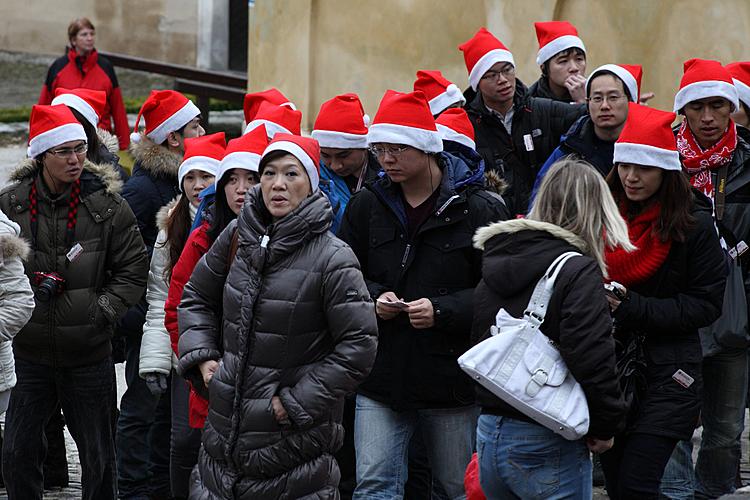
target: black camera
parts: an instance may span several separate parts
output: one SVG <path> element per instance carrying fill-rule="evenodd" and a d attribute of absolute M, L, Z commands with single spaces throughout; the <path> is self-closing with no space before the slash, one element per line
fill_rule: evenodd
<path fill-rule="evenodd" d="M 52 272 L 34 272 L 32 276 L 32 281 L 36 288 L 35 295 L 36 299 L 41 302 L 48 302 L 55 296 L 62 294 L 65 284 L 65 279 L 61 277 L 58 273 Z"/>

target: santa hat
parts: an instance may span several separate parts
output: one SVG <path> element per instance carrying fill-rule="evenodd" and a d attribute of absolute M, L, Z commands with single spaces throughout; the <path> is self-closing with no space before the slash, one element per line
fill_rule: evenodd
<path fill-rule="evenodd" d="M 74 109 L 82 115 L 93 127 L 97 127 L 99 120 L 104 112 L 107 101 L 107 95 L 105 91 L 79 88 L 73 89 L 58 88 L 55 92 L 55 98 L 51 101 L 51 105 L 64 104 Z"/>
<path fill-rule="evenodd" d="M 295 106 L 285 95 L 275 88 L 271 88 L 264 91 L 252 93 L 248 93 L 244 96 L 243 109 L 246 123 L 250 123 L 255 117 L 262 102 L 266 102 L 280 106 L 286 106 L 293 110 L 297 110 Z"/>
<path fill-rule="evenodd" d="M 476 150 L 474 128 L 465 110 L 461 108 L 451 108 L 442 113 L 436 120 L 436 127 L 443 141 L 452 141 L 457 142 L 475 150 Z"/>
<path fill-rule="evenodd" d="M 534 24 L 539 45 L 539 49 L 536 60 L 537 65 L 542 65 L 558 53 L 571 48 L 580 48 L 585 54 L 586 50 L 582 40 L 578 36 L 577 29 L 570 23 L 566 21 L 552 21 L 548 22 L 535 22 Z"/>
<path fill-rule="evenodd" d="M 264 125 L 261 125 L 250 132 L 238 138 L 229 141 L 222 160 L 216 175 L 216 182 L 217 184 L 226 173 L 233 169 L 241 169 L 253 172 L 258 173 L 261 156 L 268 144 L 268 138 Z"/>
<path fill-rule="evenodd" d="M 681 171 L 681 164 L 674 134 L 671 126 L 676 117 L 676 113 L 664 111 L 634 103 L 629 103 L 628 116 L 622 131 L 614 147 L 613 163 L 627 163 L 655 167 L 666 170 Z"/>
<path fill-rule="evenodd" d="M 368 132 L 368 144 L 381 143 L 387 143 L 407 145 L 428 153 L 440 152 L 443 150 L 442 141 L 424 95 L 420 90 L 410 93 L 402 93 L 391 90 L 387 90 L 381 101 L 377 112 Z"/>
<path fill-rule="evenodd" d="M 469 72 L 469 82 L 473 90 L 476 90 L 481 77 L 495 64 L 499 62 L 506 62 L 512 64 L 515 68 L 515 63 L 511 52 L 493 34 L 483 27 L 470 39 L 457 47 L 464 53 L 466 67 Z"/>
<path fill-rule="evenodd" d="M 140 141 L 140 136 L 138 132 L 140 120 L 142 116 L 146 123 L 145 134 L 150 140 L 157 144 L 161 144 L 166 140 L 169 133 L 179 130 L 200 114 L 199 108 L 182 94 L 172 90 L 153 90 L 142 106 L 137 116 L 131 141 L 136 143 Z"/>
<path fill-rule="evenodd" d="M 750 62 L 735 62 L 727 65 L 726 68 L 732 76 L 733 82 L 738 94 L 739 100 L 743 102 L 746 106 L 750 107 Z"/>
<path fill-rule="evenodd" d="M 690 59 L 684 63 L 684 73 L 680 83 L 680 88 L 675 97 L 674 106 L 674 111 L 679 112 L 690 102 L 711 97 L 722 97 L 728 100 L 737 110 L 739 106 L 738 94 L 730 72 L 717 61 L 698 59 Z"/>
<path fill-rule="evenodd" d="M 29 129 L 29 140 L 27 154 L 29 158 L 34 158 L 50 149 L 70 141 L 78 140 L 87 141 L 83 127 L 66 105 L 34 105 L 30 116 Z"/>
<path fill-rule="evenodd" d="M 365 113 L 359 98 L 356 94 L 349 93 L 337 96 L 322 104 L 314 125 L 311 136 L 319 142 L 320 147 L 327 148 L 354 149 L 362 149 L 367 148 L 367 129 L 370 119 Z"/>
<path fill-rule="evenodd" d="M 591 82 L 595 77 L 604 72 L 610 72 L 616 75 L 623 82 L 631 97 L 631 102 L 638 102 L 640 95 L 640 90 L 642 78 L 642 68 L 640 65 L 614 64 L 606 64 L 597 68 L 591 73 L 586 82 L 586 89 L 587 95 L 589 95 Z"/>
<path fill-rule="evenodd" d="M 312 191 L 317 191 L 319 184 L 319 174 L 320 150 L 319 144 L 315 139 L 291 134 L 277 134 L 264 151 L 261 160 L 274 151 L 284 151 L 292 155 L 298 159 L 303 166 L 308 175 L 311 185 Z"/>
<path fill-rule="evenodd" d="M 184 142 L 185 153 L 181 164 L 178 171 L 178 186 L 182 191 L 182 182 L 186 174 L 192 170 L 199 170 L 210 174 L 216 176 L 218 170 L 222 159 L 225 153 L 226 143 L 224 131 L 212 134 L 194 138 L 186 138 Z"/>
<path fill-rule="evenodd" d="M 422 91 L 426 97 L 431 111 L 433 115 L 437 115 L 452 105 L 458 103 L 462 106 L 466 101 L 461 91 L 455 84 L 444 78 L 440 71 L 420 70 L 416 73 L 417 79 L 414 83 L 413 88 L 414 91 Z"/>
<path fill-rule="evenodd" d="M 302 113 L 287 106 L 281 106 L 265 101 L 260 103 L 258 110 L 253 120 L 247 124 L 244 134 L 248 133 L 261 125 L 265 125 L 269 139 L 273 138 L 277 133 L 300 135 L 301 131 L 301 127 Z"/>

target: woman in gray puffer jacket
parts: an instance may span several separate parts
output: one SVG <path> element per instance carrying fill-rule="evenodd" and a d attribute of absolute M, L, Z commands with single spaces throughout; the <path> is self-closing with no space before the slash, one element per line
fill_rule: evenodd
<path fill-rule="evenodd" d="M 339 472 L 333 453 L 343 444 L 343 429 L 340 423 L 344 397 L 367 376 L 375 359 L 377 326 L 373 305 L 353 251 L 328 231 L 334 216 L 327 198 L 318 190 L 319 147 L 316 140 L 279 133 L 265 150 L 260 165 L 261 184 L 250 192 L 236 222 L 229 225 L 196 267 L 186 287 L 178 311 L 180 330 L 178 370 L 198 388 L 207 385 L 210 403 L 198 464 L 193 473 L 190 498 L 203 499 L 235 498 L 246 499 L 338 498 Z"/>

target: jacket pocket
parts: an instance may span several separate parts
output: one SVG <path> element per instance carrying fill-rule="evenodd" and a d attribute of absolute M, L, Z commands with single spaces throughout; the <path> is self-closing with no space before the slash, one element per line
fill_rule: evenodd
<path fill-rule="evenodd" d="M 398 245 L 398 237 L 396 227 L 377 227 L 370 229 L 368 248 L 368 258 L 367 265 L 368 269 L 363 270 L 365 275 L 369 278 L 381 283 L 387 286 L 387 277 L 393 275 L 393 269 L 399 265 L 398 258 L 400 251 L 397 247 Z"/>

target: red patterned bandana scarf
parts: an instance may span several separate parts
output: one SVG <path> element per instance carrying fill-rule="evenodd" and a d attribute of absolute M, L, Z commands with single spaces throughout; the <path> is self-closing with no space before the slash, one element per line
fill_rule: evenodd
<path fill-rule="evenodd" d="M 738 142 L 735 123 L 731 120 L 727 131 L 717 143 L 707 150 L 703 150 L 698 144 L 692 132 L 687 124 L 687 120 L 683 120 L 677 135 L 677 148 L 680 154 L 684 168 L 690 176 L 691 184 L 713 200 L 714 194 L 711 172 L 730 162 Z"/>

